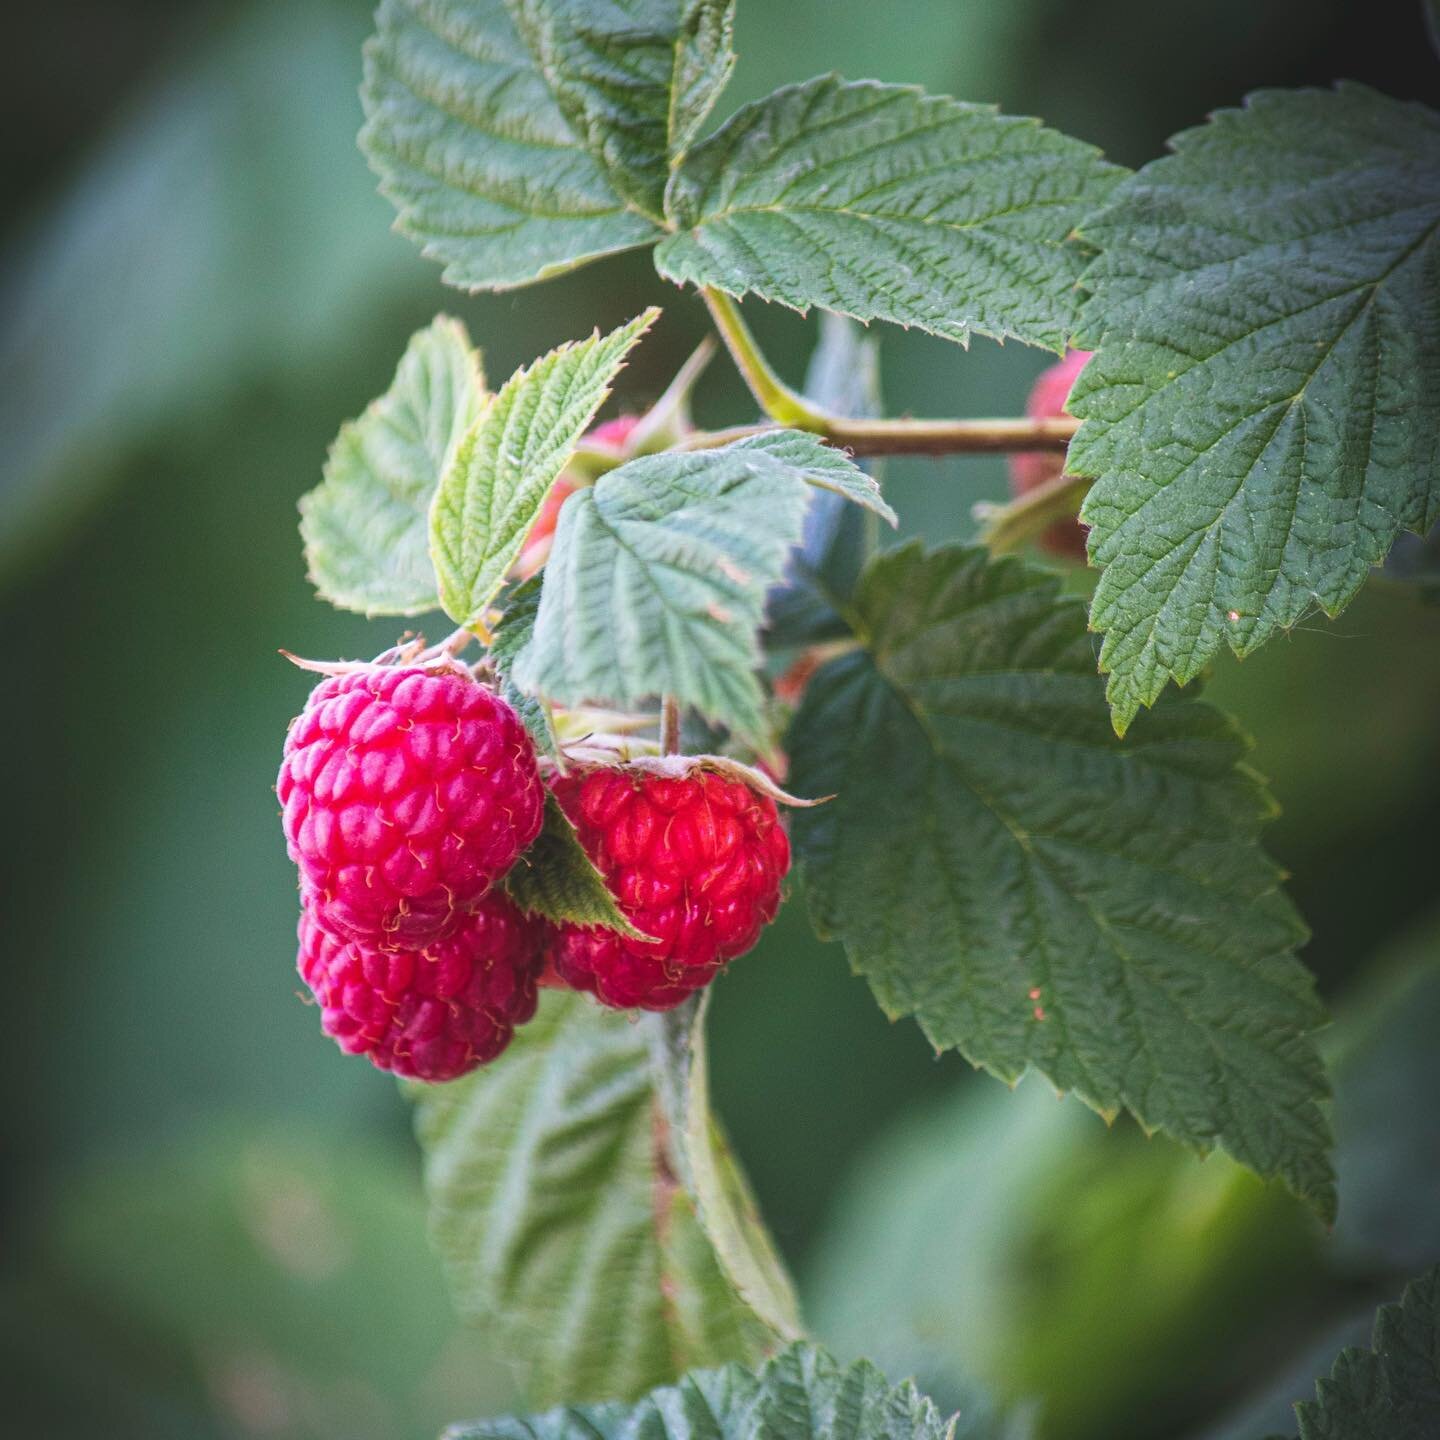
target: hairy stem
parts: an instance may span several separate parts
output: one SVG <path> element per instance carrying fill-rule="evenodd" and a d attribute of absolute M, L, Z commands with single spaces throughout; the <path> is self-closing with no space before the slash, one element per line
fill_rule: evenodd
<path fill-rule="evenodd" d="M 1072 417 L 977 419 L 973 420 L 851 419 L 819 410 L 780 379 L 764 356 L 732 298 L 707 286 L 701 291 L 719 333 L 762 411 L 777 425 L 809 431 L 858 455 L 928 455 L 1001 453 L 1017 451 L 1064 452 L 1080 423 Z M 763 427 L 746 427 L 694 437 L 687 448 L 702 448 L 759 432 Z"/>
<path fill-rule="evenodd" d="M 674 755 L 679 753 L 681 733 L 681 718 L 679 706 L 674 696 L 665 695 L 662 700 L 660 731 L 660 748 L 663 755 Z"/>

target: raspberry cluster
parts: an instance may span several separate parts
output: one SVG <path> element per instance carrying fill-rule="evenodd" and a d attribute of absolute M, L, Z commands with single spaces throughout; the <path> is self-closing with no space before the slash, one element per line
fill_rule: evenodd
<path fill-rule="evenodd" d="M 618 1008 L 670 1009 L 708 983 L 726 963 L 751 949 L 778 908 L 791 853 L 774 801 L 741 781 L 701 767 L 679 777 L 628 767 L 594 767 L 557 778 L 551 785 L 587 851 L 615 895 L 626 918 L 650 939 L 640 940 L 604 928 L 561 927 L 552 952 L 555 971 L 562 981 Z"/>
<path fill-rule="evenodd" d="M 370 665 L 322 681 L 289 731 L 277 787 L 289 853 L 300 869 L 302 905 L 299 969 L 321 1006 L 323 1028 L 347 1051 L 366 1054 L 380 1067 L 427 1081 L 452 1078 L 497 1055 L 534 1008 L 535 981 L 544 958 L 545 928 L 490 891 L 539 833 L 545 796 L 532 746 L 517 715 L 497 696 L 462 673 Z"/>

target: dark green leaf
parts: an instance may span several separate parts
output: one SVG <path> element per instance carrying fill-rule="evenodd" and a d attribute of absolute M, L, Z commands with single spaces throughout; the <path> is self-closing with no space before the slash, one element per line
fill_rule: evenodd
<path fill-rule="evenodd" d="M 517 711 L 537 748 L 543 753 L 554 756 L 559 746 L 549 715 L 543 703 L 519 689 L 510 678 L 513 665 L 532 637 L 542 589 L 543 575 L 537 573 L 509 591 L 502 597 L 503 615 L 494 636 L 489 655 L 499 677 L 502 697 Z"/>
<path fill-rule="evenodd" d="M 1081 343 L 1098 351 L 1073 390 L 1069 408 L 1086 422 L 1069 450 L 1069 470 L 1097 478 L 1084 505 L 1092 561 L 1104 566 L 1091 609 L 1118 729 L 1156 699 L 1170 678 L 1188 682 L 1226 645 L 1242 657 L 1318 608 L 1333 617 L 1350 601 L 1401 529 L 1428 530 L 1440 511 L 1440 313 L 1433 302 L 1440 280 L 1440 114 L 1348 83 L 1333 91 L 1264 92 L 1172 141 L 1176 152 L 1131 177 L 1083 231 L 1103 251 L 1085 275 L 1091 291 Z"/>
<path fill-rule="evenodd" d="M 655 259 L 662 274 L 680 283 L 714 286 L 734 296 L 750 293 L 803 310 L 815 305 L 863 320 L 882 318 L 966 343 L 973 332 L 1063 348 L 1075 323 L 1080 253 L 1066 242 L 1071 230 L 1121 174 L 1089 147 L 1028 120 L 905 87 L 824 76 L 780 91 L 739 111 L 683 161 L 670 185 L 666 206 L 679 231 L 661 241 Z"/>
<path fill-rule="evenodd" d="M 636 937 L 642 935 L 624 917 L 599 871 L 586 854 L 572 825 L 551 792 L 547 790 L 543 826 L 537 839 L 506 875 L 504 883 L 507 893 L 521 910 L 552 922 L 611 928 Z"/>
<path fill-rule="evenodd" d="M 1330 1378 L 1317 1381 L 1317 1399 L 1296 1405 L 1301 1440 L 1433 1440 L 1440 1432 L 1440 1270 L 1439 1266 L 1409 1284 L 1398 1304 L 1383 1306 L 1377 1314 L 1371 1350 L 1346 1349 L 1337 1358 Z"/>
<path fill-rule="evenodd" d="M 461 322 L 441 316 L 412 338 L 390 388 L 360 418 L 343 426 L 329 454 L 323 483 L 300 500 L 301 524 L 310 578 L 322 597 L 334 605 L 366 614 L 415 614 L 440 608 L 430 555 L 428 516 L 432 497 L 460 442 L 479 415 L 485 396 L 479 359 Z"/>
<path fill-rule="evenodd" d="M 430 548 L 444 609 L 458 624 L 469 625 L 482 618 L 520 552 L 550 490 L 609 391 L 609 387 L 631 349 L 660 313 L 653 307 L 603 338 L 596 332 L 586 339 L 561 346 L 510 378 L 461 441 L 436 490 L 429 517 Z"/>
<path fill-rule="evenodd" d="M 912 545 L 871 562 L 852 604 L 864 649 L 831 662 L 814 677 L 788 742 L 796 791 L 839 798 L 794 817 L 796 845 L 816 929 L 841 939 L 888 1015 L 914 1014 L 936 1048 L 953 1048 L 1010 1082 L 1031 1066 L 1107 1115 L 1122 1107 L 1203 1153 L 1218 1145 L 1263 1176 L 1278 1175 L 1328 1218 L 1335 1204 L 1327 1124 L 1319 1105 L 1328 1090 L 1312 1033 L 1322 1020 L 1310 977 L 1293 954 L 1305 933 L 1258 838 L 1274 804 L 1244 761 L 1247 743 L 1232 722 L 1205 704 L 1180 699 L 1156 712 L 1128 743 L 1112 733 L 1079 602 L 1061 598 L 1054 575 L 959 546 L 928 553 Z"/>
<path fill-rule="evenodd" d="M 893 1387 L 874 1366 L 863 1360 L 845 1369 L 821 1350 L 809 1345 L 795 1345 L 782 1352 L 755 1374 L 737 1365 L 685 1375 L 678 1385 L 656 1390 L 635 1405 L 566 1406 L 536 1416 L 503 1418 L 454 1427 L 447 1440 L 697 1440 L 907 1440 L 949 1440 L 949 1427 L 933 1404 L 908 1383 Z"/>

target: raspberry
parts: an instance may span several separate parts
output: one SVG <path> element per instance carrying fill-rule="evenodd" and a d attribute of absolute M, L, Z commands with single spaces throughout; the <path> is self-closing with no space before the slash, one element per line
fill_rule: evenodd
<path fill-rule="evenodd" d="M 635 940 L 603 928 L 561 927 L 552 952 L 556 972 L 573 988 L 588 991 L 613 1008 L 669 1009 L 709 982 L 727 962 L 751 949 L 779 906 L 782 879 L 789 868 L 789 847 L 774 801 L 740 781 L 700 767 L 677 777 L 637 768 L 602 766 L 556 778 L 551 785 L 589 854 L 613 890 L 626 917 L 654 941 Z"/>
<path fill-rule="evenodd" d="M 549 927 L 525 917 L 505 896 L 492 893 L 461 918 L 453 933 L 420 949 L 381 949 L 363 942 L 338 939 L 317 922 L 307 903 L 301 911 L 297 968 L 321 1007 L 322 1028 L 347 1054 L 365 1054 L 377 1068 L 433 1083 L 453 1079 L 497 1057 L 511 1041 L 515 1027 L 533 1017 L 537 1000 L 537 979 L 544 957 Z"/>
<path fill-rule="evenodd" d="M 316 919 L 343 938 L 410 946 L 439 937 L 509 869 L 540 831 L 544 793 L 531 744 L 515 711 L 488 690 L 464 676 L 416 669 L 370 667 L 322 681 L 289 731 L 277 786 L 288 847 L 312 896 Z"/>
<path fill-rule="evenodd" d="M 1064 416 L 1069 394 L 1079 374 L 1094 352 L 1070 350 L 1064 359 L 1043 371 L 1032 387 L 1026 406 L 1026 415 L 1037 419 Z M 1013 495 L 1021 496 L 1061 476 L 1064 470 L 1064 456 L 1045 452 L 1019 452 L 1010 457 L 1010 487 Z M 1036 539 L 1039 547 L 1057 556 L 1084 560 L 1086 554 L 1086 530 L 1077 520 L 1065 519 L 1050 526 Z"/>

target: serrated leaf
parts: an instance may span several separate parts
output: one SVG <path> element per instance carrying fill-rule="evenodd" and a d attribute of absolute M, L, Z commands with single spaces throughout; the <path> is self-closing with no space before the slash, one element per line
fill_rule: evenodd
<path fill-rule="evenodd" d="M 464 436 L 440 482 L 430 510 L 430 545 L 442 605 L 458 624 L 469 625 L 481 618 L 501 587 L 545 501 L 580 438 L 609 393 L 609 387 L 631 349 L 660 313 L 653 307 L 603 338 L 596 332 L 584 340 L 563 345 L 511 377 Z"/>
<path fill-rule="evenodd" d="M 578 142 L 599 160 L 613 188 L 639 211 L 663 223 L 665 189 L 673 159 L 678 159 L 724 84 L 735 61 L 730 46 L 734 0 L 522 0 L 510 6 L 517 25 Z"/>
<path fill-rule="evenodd" d="M 411 338 L 390 388 L 357 419 L 343 426 L 328 456 L 322 483 L 300 500 L 301 527 L 310 579 L 324 599 L 337 606 L 370 615 L 411 615 L 440 608 L 429 551 L 427 517 L 431 499 L 457 445 L 479 415 L 485 396 L 479 358 L 461 322 L 442 315 Z"/>
<path fill-rule="evenodd" d="M 1060 350 L 1075 326 L 1080 251 L 1065 243 L 1072 229 L 1122 173 L 1090 147 L 1024 118 L 1001 116 L 991 107 L 927 95 L 915 87 L 844 81 L 831 74 L 783 90 L 743 108 L 687 156 L 671 181 L 666 207 L 679 232 L 662 239 L 655 256 L 661 274 L 679 283 L 713 286 L 732 295 L 751 293 L 804 311 L 814 304 L 861 320 L 884 319 L 966 343 L 972 333 L 1014 338 Z"/>
<path fill-rule="evenodd" d="M 502 596 L 503 614 L 494 634 L 489 656 L 499 678 L 501 695 L 517 712 L 536 746 L 544 754 L 555 756 L 558 752 L 558 743 L 549 714 L 544 705 L 514 684 L 510 677 L 516 659 L 532 639 L 535 620 L 539 607 L 543 576 L 538 572 Z"/>
<path fill-rule="evenodd" d="M 560 513 L 532 641 L 515 666 L 521 686 L 567 705 L 588 702 L 631 707 L 665 693 L 764 747 L 763 697 L 755 673 L 760 658 L 757 637 L 767 590 L 782 574 L 787 552 L 799 535 L 809 482 L 856 493 L 861 487 L 845 473 L 855 469 L 845 457 L 809 436 L 776 431 L 714 450 L 643 457 L 620 467 L 567 499 Z"/>
<path fill-rule="evenodd" d="M 930 1400 L 919 1394 L 911 1381 L 895 1387 L 867 1360 L 843 1367 L 816 1346 L 797 1343 L 776 1356 L 756 1374 L 737 1365 L 685 1375 L 678 1385 L 655 1390 L 636 1405 L 564 1406 L 536 1416 L 502 1418 L 453 1427 L 446 1440 L 626 1440 L 642 1435 L 658 1440 L 886 1440 L 948 1440 L 948 1424 Z"/>
<path fill-rule="evenodd" d="M 597 257 L 658 239 L 668 163 L 680 156 L 730 72 L 730 4 L 714 0 L 448 0 L 381 0 L 375 37 L 366 45 L 363 96 L 367 119 L 359 141 L 399 214 L 398 226 L 445 266 L 444 280 L 465 289 L 504 289 L 555 275 Z"/>
<path fill-rule="evenodd" d="M 509 896 L 523 912 L 557 923 L 613 929 L 636 938 L 645 938 L 621 912 L 603 877 L 584 851 L 573 826 L 552 794 L 547 788 L 542 829 L 532 845 L 507 874 L 503 883 Z"/>
<path fill-rule="evenodd" d="M 710 1104 L 706 1028 L 709 995 L 707 991 L 682 1007 L 649 1018 L 654 1031 L 658 1091 L 669 1121 L 669 1136 L 675 1168 L 693 1201 L 700 1224 L 723 1271 L 740 1296 L 777 1336 L 791 1341 L 803 1334 L 794 1287 L 767 1231 L 746 1180 L 728 1147 Z"/>
<path fill-rule="evenodd" d="M 864 648 L 828 664 L 813 678 L 787 743 L 797 793 L 838 795 L 830 804 L 795 815 L 794 838 L 816 930 L 839 938 L 889 1016 L 914 1015 L 930 1040 L 1013 1082 L 1031 1066 L 1107 1115 L 1121 1108 L 1203 1153 L 1217 1145 L 1263 1176 L 1277 1175 L 1328 1218 L 1336 1206 L 1328 1124 L 1319 1106 L 1328 1089 L 1312 1031 L 1323 1021 L 1310 976 L 1293 954 L 1306 935 L 1258 838 L 1274 804 L 1244 761 L 1248 742 L 1228 719 L 1204 703 L 1180 698 L 1158 710 L 1124 743 L 1112 733 L 1080 603 L 1060 596 L 1055 575 L 960 546 L 926 553 L 915 544 L 872 561 L 852 602 Z"/>
<path fill-rule="evenodd" d="M 1118 728 L 1158 697 L 1170 677 L 1185 683 L 1226 644 L 1242 657 L 1318 608 L 1333 617 L 1349 602 L 1401 529 L 1426 530 L 1440 514 L 1440 317 L 1433 302 L 1440 276 L 1440 114 L 1349 83 L 1334 91 L 1261 92 L 1172 141 L 1176 154 L 1152 163 L 1119 188 L 1083 233 L 1103 251 L 1085 275 L 1090 290 L 1080 344 L 1099 350 L 1072 391 L 1070 411 L 1086 421 L 1069 450 L 1069 471 L 1097 478 L 1084 506 L 1092 562 L 1105 566 L 1091 608 Z"/>
<path fill-rule="evenodd" d="M 1432 1440 L 1440 1431 L 1440 1270 L 1438 1266 L 1410 1283 L 1398 1303 L 1382 1307 L 1377 1314 L 1371 1350 L 1348 1348 L 1337 1358 L 1330 1378 L 1317 1381 L 1317 1399 L 1296 1404 L 1301 1440 Z"/>
<path fill-rule="evenodd" d="M 836 495 L 878 515 L 893 527 L 898 526 L 898 517 L 883 497 L 876 479 L 853 462 L 846 452 L 825 443 L 816 435 L 800 431 L 780 429 L 760 433 L 732 443 L 724 449 L 735 453 L 759 452 L 780 460 L 807 484 Z"/>
<path fill-rule="evenodd" d="M 413 1086 L 435 1242 L 461 1313 L 487 1325 L 502 1351 L 519 1365 L 532 1404 L 634 1397 L 698 1364 L 759 1360 L 775 1339 L 726 1282 L 664 1155 L 646 1031 L 626 1015 L 605 1010 L 583 995 L 546 990 L 536 1019 L 520 1029 L 502 1061 L 446 1086 Z"/>
<path fill-rule="evenodd" d="M 767 597 L 766 642 L 774 648 L 816 643 L 848 632 L 835 606 L 847 599 L 876 543 L 874 521 L 836 494 L 815 496 L 808 508 L 799 544 L 788 561 L 784 580 Z M 878 336 L 865 332 L 856 322 L 824 310 L 820 314 L 820 338 L 809 364 L 804 395 L 826 413 L 851 418 L 872 418 L 884 412 L 880 393 Z M 876 461 L 861 465 L 875 475 Z"/>

